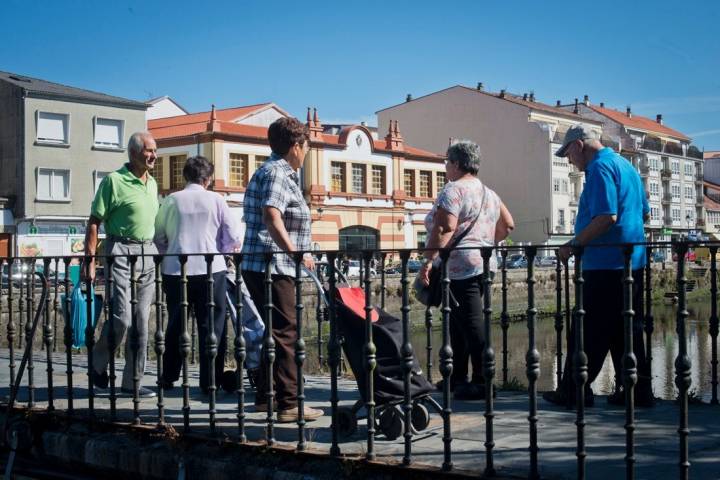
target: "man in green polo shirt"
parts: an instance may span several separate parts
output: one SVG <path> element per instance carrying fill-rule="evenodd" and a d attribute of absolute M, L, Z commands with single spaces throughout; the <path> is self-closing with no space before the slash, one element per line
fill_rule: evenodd
<path fill-rule="evenodd" d="M 154 297 L 154 264 L 152 256 L 158 253 L 153 243 L 155 217 L 159 209 L 157 184 L 149 172 L 154 167 L 157 157 L 155 140 L 148 132 L 139 132 L 131 136 L 128 145 L 129 162 L 103 179 L 93 201 L 85 242 L 85 255 L 95 255 L 98 241 L 98 230 L 101 222 L 105 227 L 104 255 L 113 255 L 112 265 L 106 265 L 106 274 L 112 281 L 111 301 L 112 315 L 105 323 L 93 353 L 91 380 L 95 386 L 102 389 L 107 388 L 109 380 L 107 370 L 110 357 L 121 343 L 135 316 L 139 341 L 137 345 L 137 362 L 134 362 L 132 335 L 125 345 L 125 364 L 121 387 L 122 393 L 135 394 L 135 376 L 139 378 L 137 385 L 139 395 L 143 397 L 155 397 L 155 392 L 140 385 L 145 368 L 149 310 Z M 137 303 L 134 312 L 131 303 L 131 272 L 130 255 L 137 255 L 134 271 Z M 82 269 L 84 275 L 95 279 L 95 265 L 92 261 L 89 266 Z"/>

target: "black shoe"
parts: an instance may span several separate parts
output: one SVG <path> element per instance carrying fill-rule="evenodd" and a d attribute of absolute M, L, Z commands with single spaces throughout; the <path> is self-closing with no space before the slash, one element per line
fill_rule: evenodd
<path fill-rule="evenodd" d="M 156 392 L 145 387 L 140 387 L 138 392 L 140 398 L 152 398 L 156 396 Z M 121 388 L 121 393 L 132 396 L 134 396 L 134 389 L 123 388 Z"/>
<path fill-rule="evenodd" d="M 484 384 L 470 382 L 457 386 L 454 391 L 453 398 L 457 400 L 461 400 L 465 401 L 470 400 L 482 400 L 486 399 L 486 389 Z M 493 398 L 495 398 L 497 394 L 497 389 L 493 389 Z"/>
<path fill-rule="evenodd" d="M 547 391 L 542 394 L 543 399 L 551 403 L 571 409 L 576 409 L 576 397 L 574 394 L 568 397 L 564 390 L 556 390 L 554 391 Z M 591 389 L 586 389 L 585 396 L 585 407 L 594 407 L 594 395 Z"/>
<path fill-rule="evenodd" d="M 92 383 L 96 388 L 103 389 L 107 389 L 108 387 L 109 380 L 107 372 L 98 373 L 93 369 L 90 374 L 90 379 Z"/>

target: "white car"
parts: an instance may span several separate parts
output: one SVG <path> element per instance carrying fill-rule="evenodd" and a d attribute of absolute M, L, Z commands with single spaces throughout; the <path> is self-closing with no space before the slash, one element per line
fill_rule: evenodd
<path fill-rule="evenodd" d="M 349 260 L 349 267 L 347 275 L 349 277 L 360 277 L 360 260 Z M 377 274 L 374 268 L 370 267 L 370 278 L 376 278 Z"/>

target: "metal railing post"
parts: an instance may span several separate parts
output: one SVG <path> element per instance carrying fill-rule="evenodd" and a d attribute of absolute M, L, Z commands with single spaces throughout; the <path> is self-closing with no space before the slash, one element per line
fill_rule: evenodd
<path fill-rule="evenodd" d="M 205 340 L 205 354 L 207 358 L 207 370 L 209 405 L 208 412 L 211 435 L 217 434 L 216 415 L 217 411 L 216 406 L 216 400 L 217 382 L 215 370 L 215 364 L 218 353 L 218 338 L 215 328 L 215 318 L 216 308 L 214 291 L 215 285 L 213 274 L 213 266 L 214 254 L 205 254 L 206 270 L 207 296 L 208 300 L 207 305 L 207 337 Z"/>
<path fill-rule="evenodd" d="M 563 328 L 563 309 L 562 286 L 562 264 L 560 257 L 559 250 L 555 249 L 556 259 L 556 302 L 555 321 L 554 325 L 556 334 L 556 384 L 559 388 L 562 382 L 563 364 L 563 340 L 562 336 Z"/>
<path fill-rule="evenodd" d="M 451 419 L 452 409 L 450 395 L 450 381 L 453 368 L 453 353 L 450 342 L 450 317 L 451 313 L 450 300 L 450 280 L 448 276 L 448 271 L 447 262 L 450 252 L 443 250 L 440 254 L 442 261 L 442 279 L 441 283 L 442 293 L 442 346 L 439 353 L 440 361 L 440 371 L 442 378 L 443 389 L 442 396 L 443 439 L 444 451 L 442 469 L 447 472 L 453 468 L 451 447 L 452 441 L 452 436 Z"/>
<path fill-rule="evenodd" d="M 242 273 L 242 255 L 236 253 L 233 257 L 233 261 L 235 265 L 235 283 L 236 287 L 235 304 L 235 309 L 236 313 L 235 324 L 234 355 L 236 367 L 236 373 L 238 408 L 237 418 L 238 422 L 238 430 L 240 442 L 245 443 L 247 440 L 245 429 L 245 421 L 246 415 L 244 407 L 245 400 L 244 379 L 244 364 L 246 357 L 246 344 L 244 336 L 243 311 L 243 299 L 242 288 L 243 284 Z"/>
<path fill-rule="evenodd" d="M 129 342 L 130 340 L 130 348 L 132 355 L 133 389 L 133 424 L 138 426 L 141 422 L 140 415 L 140 388 L 141 374 L 139 368 L 139 361 L 138 356 L 140 353 L 140 336 L 138 324 L 138 308 L 137 287 L 138 279 L 136 275 L 136 271 L 137 255 L 129 255 L 130 271 L 130 296 L 131 324 Z"/>
<path fill-rule="evenodd" d="M 528 245 L 525 249 L 528 264 L 527 273 L 528 307 L 526 311 L 528 332 L 529 336 L 526 358 L 526 372 L 528 380 L 529 404 L 529 411 L 528 420 L 529 424 L 530 456 L 530 464 L 529 479 L 539 479 L 538 458 L 538 438 L 537 425 L 538 421 L 537 408 L 537 383 L 540 373 L 540 355 L 536 347 L 536 322 L 537 310 L 535 306 L 535 291 L 534 262 L 537 252 L 537 247 Z"/>
<path fill-rule="evenodd" d="M 156 316 L 154 340 L 154 349 L 156 357 L 157 381 L 157 388 L 158 425 L 163 426 L 165 422 L 164 389 L 163 388 L 163 358 L 165 350 L 165 343 L 163 313 L 162 278 L 162 261 L 163 259 L 161 255 L 155 255 L 153 259 L 155 267 L 155 312 Z"/>
<path fill-rule="evenodd" d="M 266 441 L 269 446 L 275 444 L 274 433 L 274 421 L 275 397 L 273 369 L 275 358 L 275 341 L 273 337 L 273 315 L 272 278 L 271 274 L 273 253 L 266 253 L 264 260 L 265 265 L 264 274 L 265 304 L 263 307 L 263 319 L 265 323 L 265 328 L 263 344 L 263 348 L 266 362 L 265 365 L 266 370 L 265 375 L 267 380 L 266 385 L 266 399 L 267 403 L 266 426 Z"/>
<path fill-rule="evenodd" d="M 371 291 L 370 286 L 370 276 L 367 274 L 371 257 L 371 252 L 367 251 L 363 251 L 363 263 L 365 267 L 364 287 L 365 293 L 365 346 L 364 350 L 365 358 L 365 366 L 367 378 L 366 406 L 367 414 L 367 450 L 365 456 L 367 460 L 374 460 L 376 455 L 374 449 L 375 423 L 376 413 L 375 408 L 376 404 L 375 400 L 374 377 L 375 369 L 377 365 L 376 356 L 376 347 L 373 341 L 373 336 L 371 316 L 372 308 L 370 295 Z"/>
<path fill-rule="evenodd" d="M 328 341 L 328 362 L 330 369 L 331 395 L 330 399 L 331 403 L 331 440 L 330 455 L 335 456 L 339 456 L 341 452 L 338 443 L 339 432 L 338 415 L 338 378 L 340 363 L 340 345 L 338 337 L 336 310 L 336 299 L 337 291 L 336 282 L 335 261 L 338 255 L 334 252 L 328 253 L 329 271 L 329 285 L 328 302 L 330 335 Z"/>
<path fill-rule="evenodd" d="M 486 432 L 484 445 L 486 456 L 484 475 L 490 477 L 495 476 L 494 457 L 494 449 L 495 445 L 494 436 L 494 400 L 495 354 L 492 345 L 492 336 L 491 319 L 492 315 L 491 300 L 491 288 L 492 280 L 490 274 L 490 260 L 494 250 L 490 247 L 484 247 L 480 250 L 483 261 L 483 272 L 481 278 L 483 297 L 483 323 L 485 342 L 482 354 L 483 372 L 485 383 L 485 412 L 484 412 Z"/>
<path fill-rule="evenodd" d="M 181 300 L 181 325 L 180 348 L 182 359 L 182 380 L 183 402 L 182 410 L 183 414 L 183 424 L 185 433 L 190 430 L 190 402 L 189 393 L 190 389 L 189 378 L 189 359 L 191 351 L 191 338 L 188 329 L 189 311 L 188 292 L 187 265 L 188 255 L 179 255 L 178 258 L 180 264 Z"/>
<path fill-rule="evenodd" d="M 711 314 L 709 324 L 709 331 L 711 338 L 711 390 L 712 390 L 710 403 L 714 405 L 718 405 L 718 348 L 717 341 L 719 330 L 719 323 L 717 309 L 717 264 L 716 257 L 718 248 L 715 245 L 709 248 L 710 253 L 711 287 Z"/>
<path fill-rule="evenodd" d="M 675 363 L 676 374 L 675 379 L 675 384 L 678 389 L 678 401 L 680 409 L 678 432 L 679 436 L 679 468 L 680 478 L 685 480 L 689 479 L 689 439 L 688 408 L 689 404 L 688 391 L 691 385 L 691 361 L 687 351 L 686 320 L 689 314 L 687 310 L 686 299 L 687 280 L 685 276 L 685 256 L 688 250 L 687 242 L 681 241 L 675 245 L 677 254 L 677 280 L 678 300 L 677 317 L 678 353 Z"/>
<path fill-rule="evenodd" d="M 302 300 L 302 292 L 301 269 L 303 258 L 303 253 L 297 253 L 294 255 L 295 267 L 295 299 L 296 321 L 296 332 L 297 336 L 295 344 L 295 361 L 297 369 L 297 404 L 298 414 L 297 419 L 298 437 L 297 450 L 302 451 L 306 449 L 305 429 L 306 421 L 304 415 L 305 396 L 303 367 L 306 359 L 305 344 L 303 336 L 303 314 L 304 306 Z"/>
<path fill-rule="evenodd" d="M 652 337 L 654 329 L 654 320 L 652 312 L 652 270 L 651 266 L 652 254 L 652 248 L 647 246 L 646 253 L 646 264 L 644 273 L 645 277 L 644 285 L 645 289 L 644 295 L 645 303 L 645 311 L 643 316 L 645 336 L 646 354 L 646 359 L 648 372 L 648 376 L 652 379 Z"/>
<path fill-rule="evenodd" d="M 508 295 L 507 272 L 507 260 L 508 252 L 507 248 L 503 248 L 501 252 L 502 261 L 501 268 L 501 288 L 502 304 L 501 319 L 502 341 L 502 370 L 503 386 L 507 386 L 508 382 L 508 333 L 510 322 L 510 316 L 508 312 Z"/>
<path fill-rule="evenodd" d="M 410 252 L 409 250 L 404 250 L 400 252 L 401 262 L 401 280 L 402 302 L 401 310 L 402 316 L 402 344 L 401 348 L 403 380 L 403 390 L 404 394 L 402 407 L 404 415 L 404 448 L 403 465 L 410 465 L 412 462 L 412 415 L 411 378 L 414 358 L 414 354 L 410 336 L 410 318 L 409 289 L 410 281 L 408 273 L 408 263 Z"/>
<path fill-rule="evenodd" d="M 53 325 L 50 316 L 50 297 L 48 293 L 45 302 L 43 332 L 43 339 L 45 347 L 46 357 L 46 362 L 48 405 L 48 411 L 54 410 L 53 368 L 53 361 L 52 354 L 53 350 L 54 334 Z M 44 283 L 43 288 L 50 289 L 48 277 L 51 259 L 45 258 L 43 262 Z M 57 297 L 57 274 L 56 272 L 55 287 L 55 297 Z"/>
<path fill-rule="evenodd" d="M 588 379 L 588 359 L 584 349 L 584 318 L 585 312 L 584 308 L 583 287 L 584 282 L 582 268 L 583 247 L 573 246 L 573 252 L 575 259 L 575 302 L 576 306 L 575 317 L 575 349 L 573 361 L 574 371 L 574 378 L 576 386 L 576 408 L 577 446 L 576 450 L 578 479 L 585 479 L 586 473 L 586 459 L 587 453 L 585 447 L 585 386 Z"/>
<path fill-rule="evenodd" d="M 633 309 L 633 288 L 632 261 L 633 245 L 623 247 L 624 260 L 623 283 L 623 291 L 624 307 L 623 312 L 625 333 L 624 338 L 625 348 L 623 360 L 623 378 L 625 398 L 626 416 L 625 428 L 626 432 L 626 479 L 631 480 L 635 478 L 635 440 L 634 436 L 635 428 L 635 414 L 634 409 L 635 387 L 638 381 L 637 368 L 637 360 L 633 350 L 633 326 L 635 313 Z"/>
<path fill-rule="evenodd" d="M 64 283 L 65 297 L 65 301 L 63 306 L 64 312 L 64 339 L 66 359 L 66 375 L 68 411 L 71 415 L 74 411 L 73 367 L 72 362 L 73 330 L 71 316 L 71 294 L 69 270 L 71 259 L 70 257 L 64 257 L 65 275 Z M 12 341 L 9 337 L 10 350 L 11 356 L 11 377 L 12 375 L 13 358 L 12 351 Z M 8 327 L 8 331 L 12 322 L 12 315 Z M 13 314 L 10 310 L 9 315 Z"/>

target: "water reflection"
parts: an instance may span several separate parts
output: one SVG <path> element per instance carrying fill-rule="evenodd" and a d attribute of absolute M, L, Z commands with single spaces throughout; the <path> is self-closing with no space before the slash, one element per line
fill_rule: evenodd
<path fill-rule="evenodd" d="M 668 305 L 655 305 L 653 309 L 655 328 L 652 341 L 653 373 L 653 388 L 656 396 L 666 399 L 672 399 L 676 397 L 674 362 L 678 352 L 677 337 L 675 330 L 676 306 Z M 688 350 L 692 364 L 692 383 L 691 390 L 708 402 L 711 395 L 711 340 L 709 333 L 710 302 L 698 302 L 688 305 L 689 316 L 687 320 Z M 555 389 L 557 362 L 555 353 L 556 337 L 553 317 L 538 318 L 536 331 L 537 347 L 541 356 L 538 389 L 542 391 Z M 528 332 L 526 322 L 512 322 L 508 331 L 508 379 L 516 379 L 521 385 L 527 385 L 525 358 L 527 348 Z M 615 373 L 609 354 L 601 371 L 592 388 L 596 393 L 605 394 L 611 393 L 615 384 Z M 433 321 L 435 327 L 432 336 L 432 360 L 433 366 L 431 374 L 433 382 L 441 378 L 438 368 L 438 352 L 441 345 L 440 316 L 436 312 Z M 413 348 L 423 370 L 427 367 L 426 333 L 424 328 L 416 328 L 412 334 Z M 496 384 L 502 383 L 502 333 L 499 323 L 493 323 L 493 345 L 496 356 Z M 411 315 L 414 324 L 423 325 L 425 311 L 414 311 Z M 310 368 L 317 365 L 317 357 L 308 361 Z M 313 357 L 317 356 L 317 347 L 311 350 Z M 563 352 L 567 350 L 563 341 Z"/>

